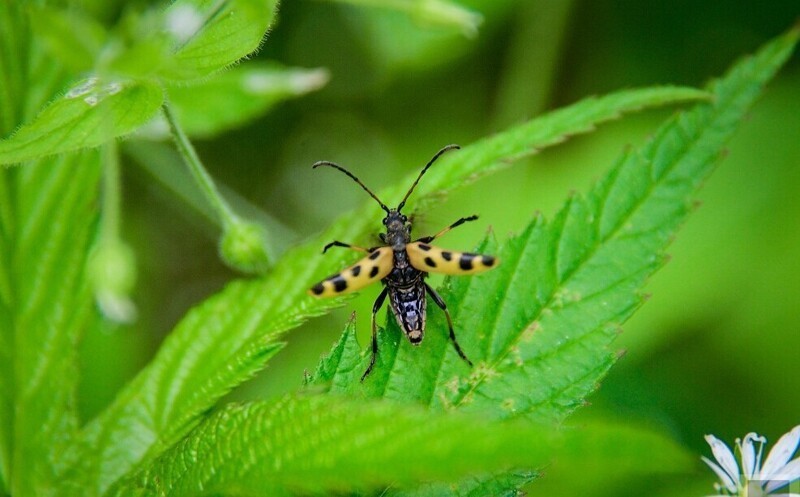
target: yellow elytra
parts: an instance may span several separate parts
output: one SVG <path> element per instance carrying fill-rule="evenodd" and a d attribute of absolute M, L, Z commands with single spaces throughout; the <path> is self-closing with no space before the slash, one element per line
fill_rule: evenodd
<path fill-rule="evenodd" d="M 393 267 L 393 250 L 389 247 L 380 247 L 375 249 L 369 255 L 348 268 L 325 279 L 309 289 L 308 294 L 319 297 L 326 297 L 353 292 L 382 279 L 389 275 Z"/>

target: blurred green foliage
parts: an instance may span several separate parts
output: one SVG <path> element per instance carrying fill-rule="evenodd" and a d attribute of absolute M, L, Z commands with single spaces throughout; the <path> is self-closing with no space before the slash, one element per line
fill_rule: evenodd
<path fill-rule="evenodd" d="M 310 164 L 324 158 L 348 166 L 376 190 L 419 168 L 433 151 L 448 143 L 466 143 L 564 104 L 623 87 L 669 83 L 699 86 L 739 57 L 786 29 L 800 13 L 796 0 L 763 3 L 751 1 L 672 2 L 535 0 L 464 0 L 461 4 L 482 17 L 476 36 L 468 38 L 461 27 L 428 23 L 407 13 L 330 1 L 284 1 L 268 40 L 254 58 L 293 66 L 326 68 L 330 83 L 318 93 L 272 107 L 272 112 L 225 134 L 198 123 L 196 148 L 235 206 L 256 206 L 278 230 L 277 248 L 286 248 L 320 231 L 341 213 L 364 203 L 363 193 L 311 171 Z M 800 420 L 800 375 L 795 374 L 800 346 L 800 169 L 800 65 L 796 54 L 741 126 L 726 159 L 701 193 L 703 202 L 671 246 L 672 261 L 648 284 L 652 298 L 631 320 L 616 343 L 627 352 L 579 416 L 637 423 L 661 429 L 698 453 L 707 453 L 701 435 L 712 432 L 729 441 L 753 429 L 773 440 Z M 198 192 L 175 195 L 184 178 L 155 177 L 133 153 L 123 165 L 123 236 L 134 248 L 140 271 L 135 296 L 140 318 L 132 325 L 97 324 L 83 342 L 84 371 L 81 406 L 85 418 L 98 412 L 153 353 L 163 337 L 193 305 L 219 290 L 234 274 L 218 260 L 218 228 L 197 203 Z M 501 238 L 522 228 L 536 210 L 550 216 L 571 190 L 585 190 L 627 145 L 641 142 L 670 111 L 652 111 L 605 127 L 453 194 L 444 205 L 416 214 L 417 233 L 432 233 L 459 216 L 480 213 L 482 222 L 456 231 L 441 243 L 449 247 L 471 249 L 489 224 Z M 350 306 L 292 331 L 286 348 L 260 377 L 231 394 L 236 399 L 269 397 L 295 389 L 337 338 L 353 307 L 360 317 L 358 333 L 364 344 L 373 295 L 368 291 Z M 591 488 L 554 468 L 552 475 L 530 486 L 531 494 L 636 495 L 652 490 L 653 482 L 607 481 Z M 118 20 L 137 2 L 84 1 L 80 3 L 100 19 Z M 680 483 L 663 481 L 661 495 L 692 495 L 710 490 L 710 485 L 689 490 Z M 203 104 L 215 105 L 201 95 L 234 81 L 241 73 L 196 89 Z M 192 111 L 192 97 L 175 105 Z M 274 103 L 266 96 L 261 111 Z M 349 240 L 369 246 L 372 240 Z M 92 50 L 92 36 L 83 43 Z"/>

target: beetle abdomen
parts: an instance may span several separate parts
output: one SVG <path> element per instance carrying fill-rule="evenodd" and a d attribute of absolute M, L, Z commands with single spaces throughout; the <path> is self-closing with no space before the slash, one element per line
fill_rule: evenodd
<path fill-rule="evenodd" d="M 412 286 L 408 288 L 394 288 L 390 287 L 389 292 L 390 303 L 394 315 L 398 323 L 404 331 L 410 342 L 414 345 L 419 345 L 423 340 L 426 316 L 426 298 L 424 284 L 420 284 Z"/>

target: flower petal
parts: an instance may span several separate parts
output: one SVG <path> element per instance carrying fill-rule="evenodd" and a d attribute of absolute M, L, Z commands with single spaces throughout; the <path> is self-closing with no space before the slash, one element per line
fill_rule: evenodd
<path fill-rule="evenodd" d="M 759 479 L 763 481 L 773 479 L 773 475 L 782 469 L 789 460 L 795 451 L 800 440 L 800 424 L 789 432 L 782 436 L 770 451 L 763 466 Z"/>
<path fill-rule="evenodd" d="M 710 446 L 714 457 L 730 478 L 734 488 L 729 488 L 732 492 L 736 490 L 740 482 L 738 465 L 730 448 L 724 443 L 712 435 L 706 435 L 705 439 Z"/>
<path fill-rule="evenodd" d="M 730 476 L 718 465 L 707 458 L 701 455 L 701 460 L 707 464 L 718 477 L 727 489 L 731 492 L 736 492 L 737 488 L 736 485 Z"/>
<path fill-rule="evenodd" d="M 768 492 L 779 489 L 796 480 L 800 479 L 800 458 L 797 458 L 785 465 L 768 480 L 766 488 Z"/>
<path fill-rule="evenodd" d="M 742 465 L 742 471 L 748 480 L 752 478 L 756 470 L 757 463 L 756 458 L 756 452 L 754 447 L 753 440 L 760 441 L 762 437 L 752 431 L 746 435 L 743 442 L 737 440 L 737 444 L 741 455 Z"/>

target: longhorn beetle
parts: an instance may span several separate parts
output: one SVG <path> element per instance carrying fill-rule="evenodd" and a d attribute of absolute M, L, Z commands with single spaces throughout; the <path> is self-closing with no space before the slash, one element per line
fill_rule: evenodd
<path fill-rule="evenodd" d="M 328 166 L 339 170 L 356 182 L 377 202 L 386 213 L 383 223 L 387 231 L 379 235 L 382 242 L 387 245 L 367 249 L 338 241 L 332 241 L 323 248 L 323 254 L 331 247 L 344 247 L 369 254 L 354 265 L 321 281 L 309 289 L 308 294 L 317 297 L 326 297 L 345 294 L 358 290 L 378 280 L 384 285 L 373 306 L 371 323 L 372 339 L 372 353 L 369 365 L 361 377 L 362 382 L 374 367 L 378 350 L 376 320 L 376 315 L 388 295 L 392 312 L 412 345 L 419 345 L 423 340 L 426 318 L 426 293 L 430 295 L 436 305 L 444 311 L 449 329 L 449 336 L 458 355 L 471 366 L 472 362 L 465 355 L 456 338 L 451 317 L 444 301 L 424 280 L 429 272 L 453 275 L 481 273 L 497 265 L 497 260 L 494 256 L 444 250 L 431 245 L 432 241 L 466 222 L 477 220 L 477 215 L 461 218 L 436 234 L 411 241 L 411 223 L 401 211 L 410 195 L 422 177 L 434 162 L 447 151 L 461 148 L 457 145 L 448 145 L 435 154 L 422 170 L 396 209 L 390 209 L 354 175 L 339 165 L 326 161 L 316 162 L 312 167 Z"/>

